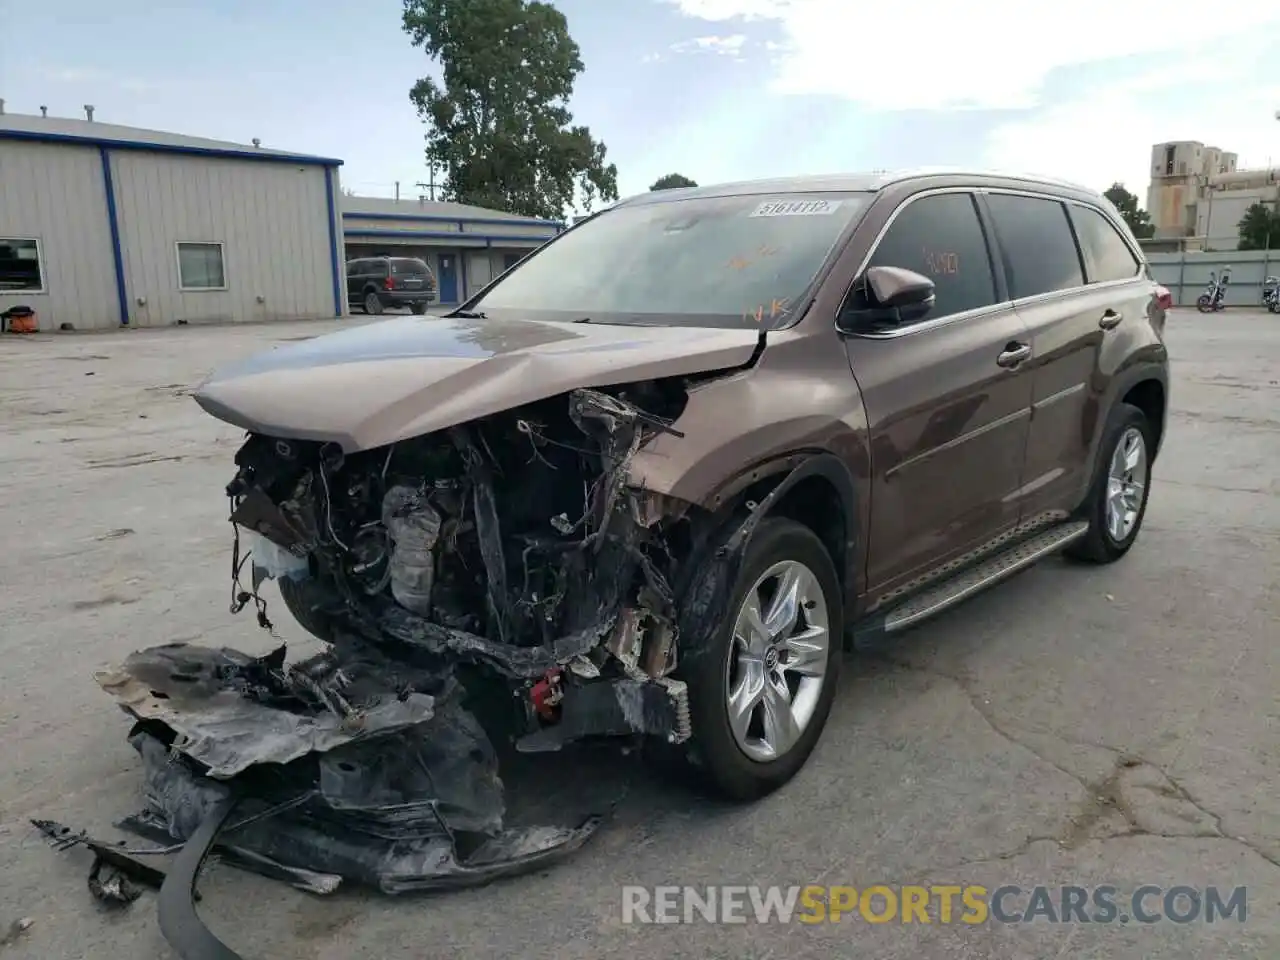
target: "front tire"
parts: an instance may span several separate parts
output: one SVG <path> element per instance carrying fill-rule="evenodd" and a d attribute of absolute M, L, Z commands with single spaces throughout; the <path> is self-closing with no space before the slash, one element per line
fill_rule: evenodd
<path fill-rule="evenodd" d="M 805 526 L 783 517 L 763 519 L 749 544 L 730 597 L 726 618 L 713 632 L 681 652 L 680 678 L 688 682 L 693 735 L 688 747 L 689 758 L 718 793 L 735 800 L 753 800 L 770 793 L 789 781 L 806 762 L 825 726 L 837 687 L 843 636 L 842 598 L 836 569 L 821 540 Z M 691 593 L 698 594 L 696 579 Z"/>
<path fill-rule="evenodd" d="M 1142 524 L 1149 495 L 1151 476 L 1151 455 L 1154 448 L 1152 425 L 1141 410 L 1127 403 L 1119 403 L 1114 409 L 1108 421 L 1100 448 L 1100 454 L 1093 484 L 1079 515 L 1090 523 L 1087 534 L 1068 548 L 1065 554 L 1073 559 L 1100 564 L 1113 562 L 1126 554 L 1136 540 Z"/>
<path fill-rule="evenodd" d="M 1202 294 L 1197 300 L 1196 304 L 1198 312 L 1205 313 L 1211 312 L 1213 308 L 1212 300 L 1210 296 L 1206 294 Z"/>
<path fill-rule="evenodd" d="M 410 306 L 412 314 L 420 316 L 425 314 L 427 310 L 426 304 L 421 304 L 415 303 Z"/>
<path fill-rule="evenodd" d="M 316 581 L 312 579 L 295 580 L 286 577 L 276 580 L 282 599 L 290 613 L 302 628 L 316 638 L 326 642 L 332 642 L 334 637 L 333 628 L 328 616 L 319 609 L 321 594 L 316 589 Z"/>

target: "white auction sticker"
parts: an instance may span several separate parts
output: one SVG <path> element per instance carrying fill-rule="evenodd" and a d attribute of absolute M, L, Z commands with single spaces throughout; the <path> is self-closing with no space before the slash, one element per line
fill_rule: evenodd
<path fill-rule="evenodd" d="M 766 217 L 831 215 L 841 206 L 842 200 L 810 199 L 812 200 L 773 200 L 762 203 L 748 216 L 752 217 Z"/>

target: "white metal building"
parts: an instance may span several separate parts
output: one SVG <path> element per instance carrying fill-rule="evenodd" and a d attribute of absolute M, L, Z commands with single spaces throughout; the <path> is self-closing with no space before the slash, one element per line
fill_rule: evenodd
<path fill-rule="evenodd" d="M 565 225 L 555 221 L 532 219 L 463 204 L 414 200 L 397 200 L 346 196 L 342 198 L 342 224 L 347 259 L 385 255 L 424 258 L 436 276 L 440 304 L 455 304 L 472 295 L 531 251 L 563 230 Z"/>
<path fill-rule="evenodd" d="M 0 311 L 23 304 L 38 311 L 41 331 L 70 324 L 77 330 L 203 322 L 333 317 L 346 313 L 337 160 L 101 123 L 87 120 L 6 114 L 0 105 Z"/>

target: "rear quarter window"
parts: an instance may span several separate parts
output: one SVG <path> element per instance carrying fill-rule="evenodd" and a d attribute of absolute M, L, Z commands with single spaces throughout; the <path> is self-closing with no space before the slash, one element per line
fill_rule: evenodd
<path fill-rule="evenodd" d="M 1089 283 L 1097 283 L 1131 279 L 1141 275 L 1143 265 L 1113 224 L 1097 210 L 1077 205 L 1071 205 L 1070 213 L 1084 258 Z"/>
<path fill-rule="evenodd" d="M 1011 299 L 1019 299 L 1079 287 L 1084 284 L 1084 275 L 1080 257 L 1064 205 L 1061 201 L 1006 194 L 988 194 L 987 201 L 1002 253 Z"/>

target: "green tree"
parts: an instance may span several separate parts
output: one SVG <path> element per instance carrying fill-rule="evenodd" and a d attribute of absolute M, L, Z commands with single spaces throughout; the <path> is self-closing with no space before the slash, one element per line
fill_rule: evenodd
<path fill-rule="evenodd" d="M 1254 203 L 1247 210 L 1238 224 L 1239 239 L 1238 250 L 1264 250 L 1280 248 L 1280 210 L 1274 212 L 1262 203 Z"/>
<path fill-rule="evenodd" d="M 650 188 L 650 191 L 655 191 L 678 188 L 687 188 L 699 186 L 696 182 L 678 173 L 671 173 L 659 178 Z"/>
<path fill-rule="evenodd" d="M 1127 224 L 1137 238 L 1144 239 L 1152 237 L 1154 233 L 1154 227 L 1151 223 L 1149 214 L 1139 206 L 1137 195 L 1130 193 L 1121 183 L 1116 182 L 1103 194 L 1119 211 Z"/>
<path fill-rule="evenodd" d="M 442 78 L 423 77 L 411 89 L 410 98 L 428 127 L 426 157 L 446 174 L 445 199 L 546 219 L 562 219 L 578 198 L 590 209 L 596 199 L 617 200 L 617 166 L 606 162 L 606 147 L 593 138 L 587 126 L 574 125 L 568 106 L 574 83 L 584 66 L 563 14 L 549 3 L 532 0 L 403 0 L 403 27 L 413 43 L 440 65 Z"/>

